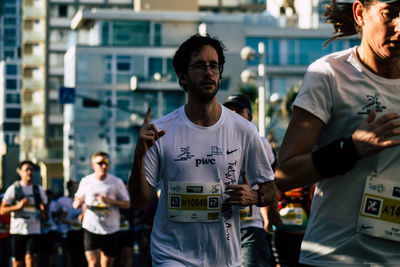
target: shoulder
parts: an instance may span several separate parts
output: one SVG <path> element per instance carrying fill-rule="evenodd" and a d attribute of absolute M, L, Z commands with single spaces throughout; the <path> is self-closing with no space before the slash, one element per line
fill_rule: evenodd
<path fill-rule="evenodd" d="M 244 118 L 240 115 L 223 106 L 222 105 L 223 109 L 224 122 L 226 122 L 226 125 L 230 124 L 230 127 L 234 127 L 237 131 L 247 134 L 258 134 L 257 126 L 253 123 Z"/>
<path fill-rule="evenodd" d="M 185 106 L 181 106 L 170 113 L 164 116 L 153 121 L 151 122 L 155 124 L 158 130 L 165 130 L 172 125 L 177 122 L 181 122 L 182 121 L 181 118 L 184 107 Z"/>
<path fill-rule="evenodd" d="M 347 62 L 348 62 L 350 55 L 351 57 L 352 51 L 356 48 L 354 47 L 348 49 L 332 53 L 320 58 L 312 63 L 310 65 L 307 70 L 307 72 L 314 72 L 321 73 L 323 72 L 328 73 L 332 71 L 334 69 L 340 67 Z"/>
<path fill-rule="evenodd" d="M 107 179 L 111 179 L 109 180 L 114 183 L 119 185 L 120 184 L 124 185 L 122 184 L 124 184 L 122 179 L 112 174 L 107 174 Z"/>

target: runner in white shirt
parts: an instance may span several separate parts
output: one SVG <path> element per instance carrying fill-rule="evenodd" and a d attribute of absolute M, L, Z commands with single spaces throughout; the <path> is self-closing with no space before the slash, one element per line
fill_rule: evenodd
<path fill-rule="evenodd" d="M 45 192 L 40 185 L 33 184 L 34 173 L 35 165 L 30 161 L 22 161 L 17 170 L 21 180 L 13 183 L 6 191 L 2 201 L 0 213 L 3 214 L 11 213 L 10 229 L 11 239 L 11 249 L 14 267 L 27 265 L 28 266 L 35 266 L 40 240 L 39 240 L 41 229 L 41 221 L 47 217 L 47 197 Z"/>
<path fill-rule="evenodd" d="M 334 24 L 339 37 L 361 33 L 361 45 L 329 55 L 312 63 L 306 74 L 300 91 L 295 101 L 291 120 L 281 147 L 276 174 L 278 187 L 283 191 L 317 182 L 311 209 L 311 214 L 302 245 L 300 263 L 315 266 L 400 266 L 400 226 L 399 215 L 390 210 L 400 208 L 400 183 L 398 178 L 400 170 L 400 113 L 400 0 L 360 1 L 356 0 L 353 4 L 341 4 L 333 2 L 328 8 L 328 21 Z"/>
<path fill-rule="evenodd" d="M 109 166 L 109 158 L 107 153 L 99 151 L 92 156 L 92 167 L 95 172 L 81 179 L 73 204 L 73 208 L 78 208 L 84 204 L 84 213 L 82 225 L 84 232 L 84 246 L 86 258 L 89 266 L 95 266 L 99 263 L 102 267 L 111 266 L 117 253 L 116 249 L 117 247 L 118 237 L 117 233 L 120 228 L 120 219 L 119 208 L 129 208 L 130 204 L 128 192 L 126 187 L 121 179 L 107 173 Z"/>
<path fill-rule="evenodd" d="M 145 209 L 152 199 L 154 188 L 161 187 L 161 194 L 154 221 L 151 239 L 152 266 L 241 266 L 239 221 L 238 206 L 254 205 L 263 206 L 276 202 L 277 194 L 273 174 L 260 137 L 255 126 L 240 116 L 232 112 L 218 103 L 216 97 L 225 60 L 221 43 L 217 40 L 206 36 L 194 35 L 183 43 L 175 54 L 173 62 L 180 84 L 188 94 L 188 103 L 164 117 L 150 124 L 150 107 L 140 132 L 134 156 L 133 170 L 129 182 L 130 196 L 136 209 Z M 238 185 L 239 175 L 246 168 L 251 184 L 259 184 L 259 192 L 251 190 L 248 184 Z M 279 216 L 276 209 L 271 221 L 277 223 Z"/>

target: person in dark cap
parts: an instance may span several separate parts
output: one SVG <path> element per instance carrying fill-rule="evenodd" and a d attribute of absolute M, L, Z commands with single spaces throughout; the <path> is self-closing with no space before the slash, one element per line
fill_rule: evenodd
<path fill-rule="evenodd" d="M 234 111 L 243 117 L 249 120 L 250 121 L 252 121 L 252 109 L 251 104 L 249 100 L 245 95 L 239 94 L 233 94 L 227 98 L 224 104 L 224 106 Z"/>
<path fill-rule="evenodd" d="M 400 230 L 399 215 L 389 212 L 390 207 L 399 207 L 400 135 L 400 0 L 356 0 L 349 3 L 341 3 L 333 0 L 327 7 L 327 21 L 333 24 L 336 32 L 333 39 L 361 33 L 361 44 L 326 56 L 310 64 L 303 80 L 302 86 L 294 102 L 293 112 L 280 150 L 277 169 L 275 173 L 278 186 L 281 191 L 285 191 L 317 182 L 311 208 L 311 212 L 301 250 L 299 263 L 314 266 L 400 266 Z"/>
<path fill-rule="evenodd" d="M 267 231 L 271 231 L 267 214 L 269 210 L 265 207 L 259 207 L 255 205 L 244 207 L 240 207 L 241 237 L 241 243 L 242 267 L 262 266 L 269 266 L 271 262 L 271 248 L 268 238 Z M 245 95 L 239 94 L 235 94 L 228 97 L 223 105 L 249 121 L 252 121 L 252 109 L 250 101 Z M 262 138 L 263 143 L 271 166 L 275 166 L 275 156 L 270 144 L 266 138 Z M 257 191 L 257 185 L 252 188 Z"/>

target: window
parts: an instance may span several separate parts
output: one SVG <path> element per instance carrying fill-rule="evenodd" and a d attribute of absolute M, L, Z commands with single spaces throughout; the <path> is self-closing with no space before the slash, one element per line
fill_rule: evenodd
<path fill-rule="evenodd" d="M 15 37 L 16 35 L 16 30 L 14 29 L 5 29 L 4 32 L 6 38 L 9 37 Z"/>
<path fill-rule="evenodd" d="M 58 8 L 58 16 L 61 17 L 67 17 L 67 5 L 59 5 Z"/>
<path fill-rule="evenodd" d="M 14 6 L 6 6 L 4 9 L 4 14 L 15 14 L 16 12 L 16 7 Z"/>
<path fill-rule="evenodd" d="M 157 23 L 155 24 L 154 25 L 154 46 L 160 46 L 162 45 L 161 36 L 162 38 L 161 28 L 161 24 Z"/>
<path fill-rule="evenodd" d="M 21 100 L 20 102 L 20 94 L 6 94 L 6 103 L 9 104 L 20 104 Z"/>
<path fill-rule="evenodd" d="M 5 51 L 4 54 L 5 58 L 14 58 L 14 52 L 12 51 Z"/>
<path fill-rule="evenodd" d="M 163 59 L 161 58 L 149 58 L 149 77 L 150 79 L 154 79 L 154 74 L 156 73 L 163 74 Z"/>
<path fill-rule="evenodd" d="M 116 141 L 118 146 L 119 145 L 129 145 L 130 143 L 130 137 L 128 136 L 117 136 Z"/>
<path fill-rule="evenodd" d="M 4 24 L 7 25 L 15 25 L 16 23 L 16 18 L 10 17 L 5 17 L 4 20 Z"/>
<path fill-rule="evenodd" d="M 143 22 L 137 21 L 133 22 L 121 21 L 115 21 L 113 24 L 113 44 L 118 46 L 119 45 L 143 46 L 150 46 L 150 22 L 144 21 Z"/>
<path fill-rule="evenodd" d="M 6 74 L 9 75 L 16 75 L 17 73 L 17 65 L 7 65 L 6 68 Z"/>
<path fill-rule="evenodd" d="M 3 130 L 6 131 L 19 131 L 20 129 L 20 125 L 19 123 L 5 122 L 3 125 Z"/>
<path fill-rule="evenodd" d="M 16 42 L 15 39 L 12 39 L 8 38 L 10 39 L 5 39 L 4 42 L 4 46 L 7 47 L 12 47 L 16 46 Z"/>
<path fill-rule="evenodd" d="M 6 111 L 6 117 L 9 118 L 20 118 L 21 116 L 21 109 L 19 108 L 7 108 Z"/>
<path fill-rule="evenodd" d="M 14 90 L 17 89 L 17 80 L 13 79 L 7 79 L 6 82 L 6 89 Z"/>

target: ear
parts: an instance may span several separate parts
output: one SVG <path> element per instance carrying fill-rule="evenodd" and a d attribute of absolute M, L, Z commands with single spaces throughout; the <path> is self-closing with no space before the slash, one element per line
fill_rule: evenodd
<path fill-rule="evenodd" d="M 179 75 L 179 81 L 182 86 L 185 85 L 187 85 L 187 74 L 182 73 L 182 74 Z"/>
<path fill-rule="evenodd" d="M 353 10 L 353 15 L 354 19 L 357 24 L 357 25 L 362 26 L 364 25 L 364 7 L 362 3 L 360 1 L 356 0 L 353 4 L 352 8 Z"/>

